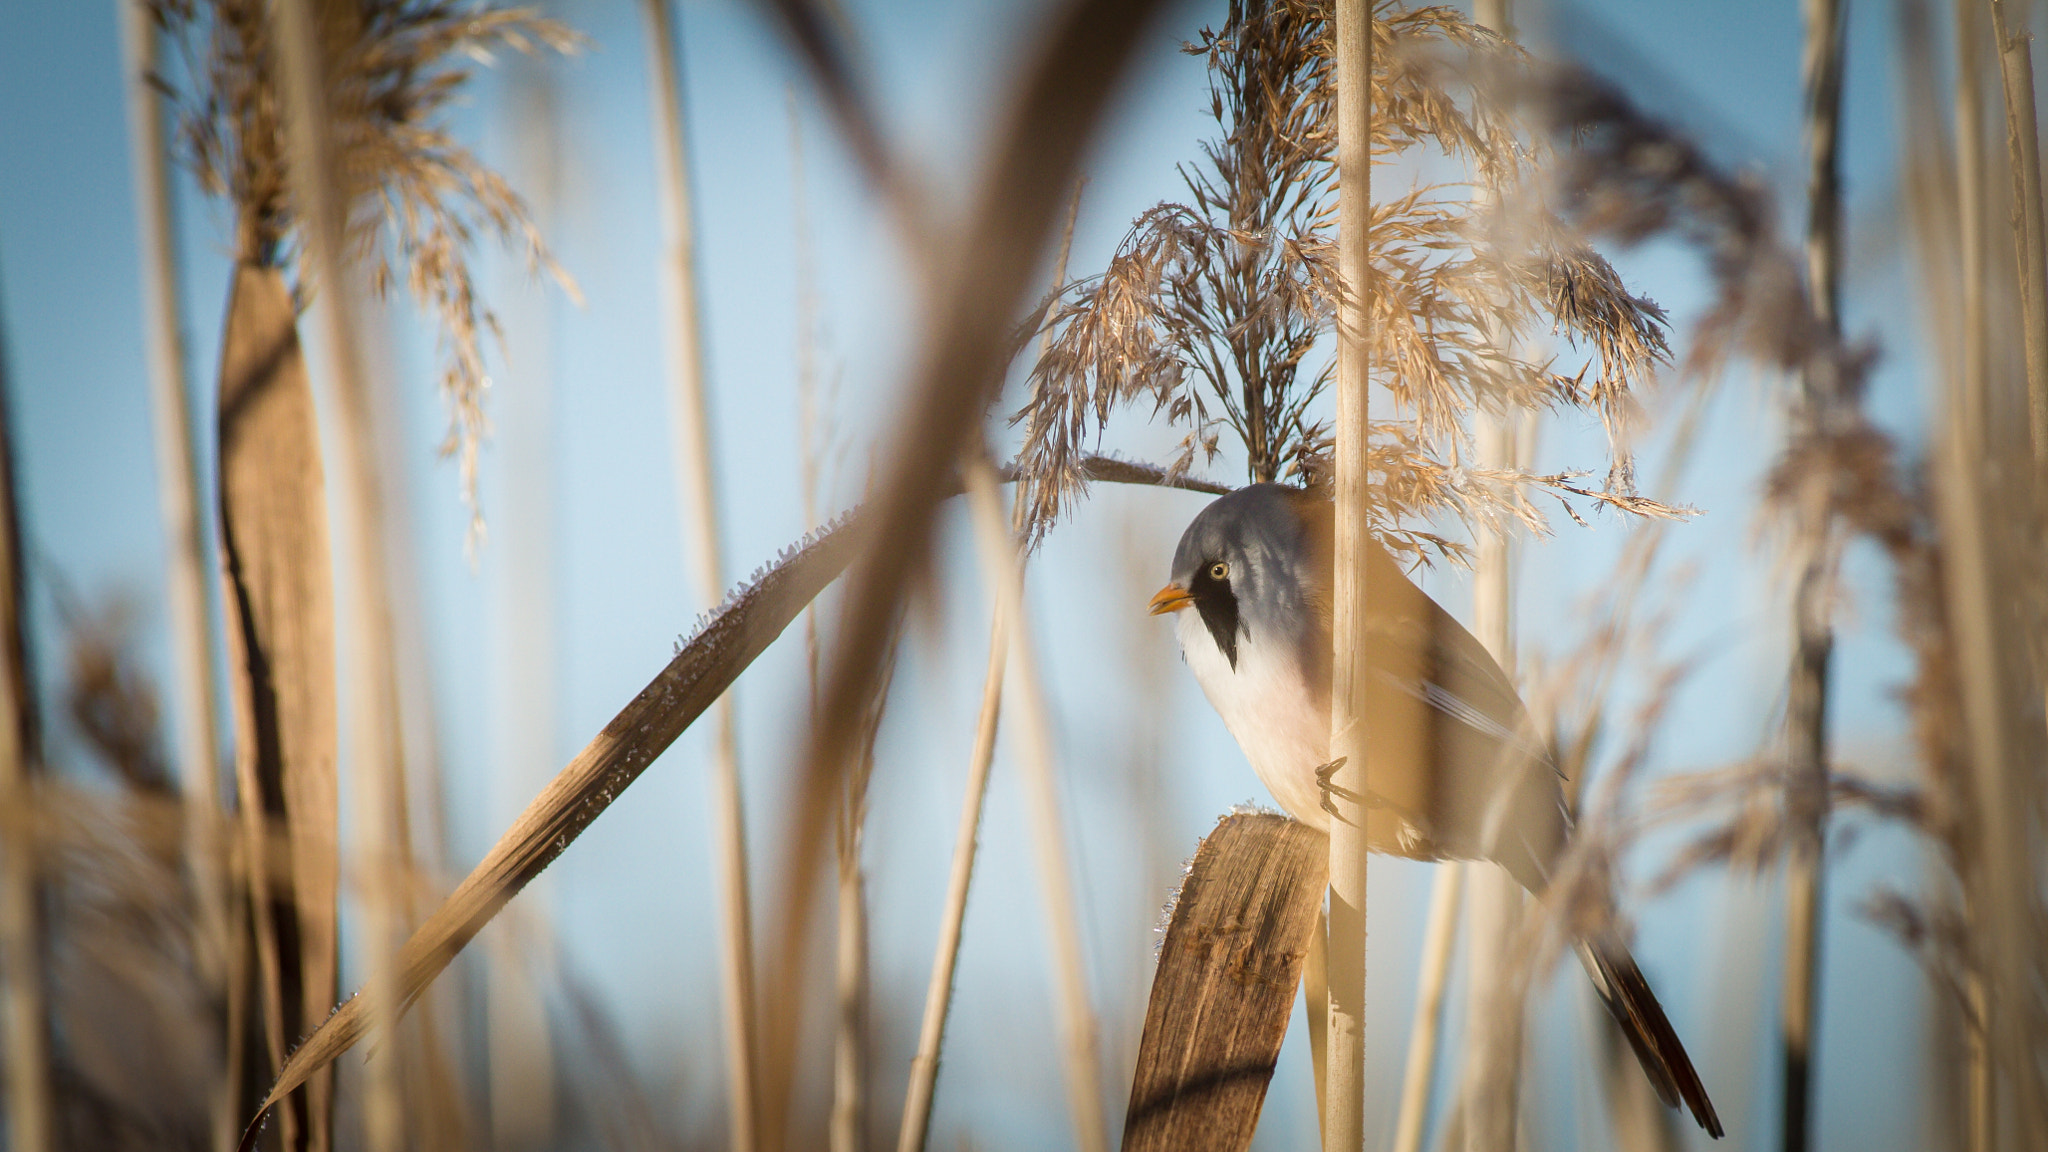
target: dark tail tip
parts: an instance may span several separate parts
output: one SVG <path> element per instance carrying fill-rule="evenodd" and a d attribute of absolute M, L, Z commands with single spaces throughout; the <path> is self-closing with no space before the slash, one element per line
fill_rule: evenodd
<path fill-rule="evenodd" d="M 1702 1128 L 1718 1140 L 1725 1132 L 1703 1085 L 1681 1041 L 1626 946 L 1617 941 L 1580 943 L 1580 953 L 1601 997 L 1620 1026 L 1652 1085 L 1667 1106 L 1676 1107 L 1682 1101 Z"/>

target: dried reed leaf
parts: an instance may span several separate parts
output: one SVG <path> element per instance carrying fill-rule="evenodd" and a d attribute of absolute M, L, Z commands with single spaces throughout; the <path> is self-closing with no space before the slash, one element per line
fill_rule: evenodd
<path fill-rule="evenodd" d="M 477 932 L 529 881 L 564 851 L 738 676 L 853 558 L 865 533 L 862 521 L 846 520 L 808 539 L 735 593 L 705 621 L 671 661 L 534 800 L 465 879 L 417 929 L 393 962 L 400 1005 L 409 1006 Z M 294 1050 L 242 1140 L 243 1149 L 252 1148 L 264 1116 L 281 1099 L 360 1040 L 370 1024 L 361 996 L 346 1001 Z"/>

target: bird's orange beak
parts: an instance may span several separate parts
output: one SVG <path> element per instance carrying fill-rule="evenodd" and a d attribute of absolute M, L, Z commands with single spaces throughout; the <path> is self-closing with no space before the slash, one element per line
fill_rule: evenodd
<path fill-rule="evenodd" d="M 1154 616 L 1178 611 L 1188 607 L 1193 603 L 1193 597 L 1191 593 L 1176 584 L 1169 584 L 1158 592 L 1150 601 L 1150 614 Z"/>

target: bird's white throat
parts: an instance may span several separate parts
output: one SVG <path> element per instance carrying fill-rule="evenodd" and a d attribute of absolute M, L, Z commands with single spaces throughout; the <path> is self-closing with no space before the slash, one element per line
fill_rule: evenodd
<path fill-rule="evenodd" d="M 1301 657 L 1273 638 L 1239 634 L 1235 668 L 1209 632 L 1199 612 L 1191 609 L 1176 613 L 1176 633 L 1189 668 L 1258 775 L 1280 806 L 1305 824 L 1327 831 L 1328 821 L 1314 770 L 1327 761 L 1330 726 L 1327 697 L 1313 691 L 1303 674 Z"/>

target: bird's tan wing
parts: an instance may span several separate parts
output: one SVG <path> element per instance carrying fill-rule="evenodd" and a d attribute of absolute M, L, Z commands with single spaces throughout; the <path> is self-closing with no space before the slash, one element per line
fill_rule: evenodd
<path fill-rule="evenodd" d="M 1482 644 L 1410 580 L 1377 543 L 1367 550 L 1368 661 L 1375 674 L 1367 689 L 1372 801 L 1391 818 L 1384 834 L 1375 819 L 1374 847 L 1426 858 L 1480 858 L 1502 863 L 1531 891 L 1541 891 L 1568 829 L 1557 776 L 1512 683 Z M 1329 501 L 1305 492 L 1300 507 L 1316 549 L 1310 569 L 1323 578 L 1314 600 L 1326 631 L 1334 511 Z"/>

